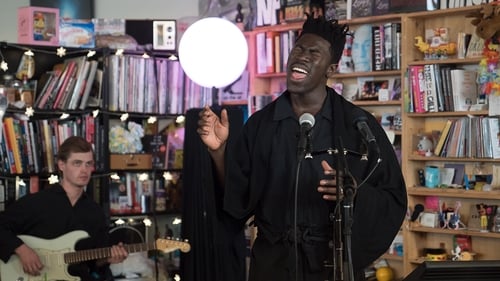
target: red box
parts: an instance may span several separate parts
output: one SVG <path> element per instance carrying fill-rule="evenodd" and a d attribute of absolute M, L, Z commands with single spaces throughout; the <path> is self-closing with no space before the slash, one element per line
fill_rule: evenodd
<path fill-rule="evenodd" d="M 27 44 L 38 45 L 59 46 L 59 9 L 54 8 L 28 6 L 18 8 L 18 43 Z"/>

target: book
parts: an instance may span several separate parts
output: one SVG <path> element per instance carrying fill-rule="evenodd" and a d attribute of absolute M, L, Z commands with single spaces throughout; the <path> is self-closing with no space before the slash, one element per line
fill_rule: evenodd
<path fill-rule="evenodd" d="M 64 69 L 58 82 L 58 84 L 54 92 L 54 97 L 53 101 L 48 105 L 50 105 L 49 109 L 54 109 L 58 108 L 59 104 L 63 98 L 66 93 L 67 95 L 67 91 L 66 91 L 71 79 L 75 79 L 73 78 L 75 71 L 76 73 L 76 62 L 72 61 L 69 61 L 64 64 Z"/>
<path fill-rule="evenodd" d="M 78 107 L 80 110 L 84 110 L 87 107 L 90 94 L 93 88 L 94 81 L 96 78 L 98 63 L 97 61 L 89 61 L 88 64 L 88 71 L 87 75 L 83 80 L 82 82 L 83 88 L 82 90 L 80 103 Z M 96 89 L 96 90 L 100 92 L 100 89 Z M 78 103 L 78 100 L 75 102 Z"/>
<path fill-rule="evenodd" d="M 282 55 L 282 46 L 281 42 L 280 33 L 276 32 L 273 37 L 274 43 L 273 42 L 274 52 L 274 72 L 279 73 L 283 72 Z"/>
<path fill-rule="evenodd" d="M 477 58 L 482 56 L 484 48 L 485 40 L 477 35 L 476 33 L 472 33 L 469 42 L 467 46 L 465 57 L 468 58 Z"/>
<path fill-rule="evenodd" d="M 39 99 L 35 100 L 35 107 L 42 109 L 46 108 L 47 103 L 49 103 L 53 98 L 53 94 L 54 90 L 58 83 L 61 73 L 62 72 L 58 69 L 53 69 L 55 70 L 49 71 L 50 78 L 47 82 L 42 91 L 40 94 Z"/>
<path fill-rule="evenodd" d="M 385 69 L 384 68 L 383 53 L 383 42 L 381 30 L 382 27 L 379 25 L 373 25 L 372 28 L 372 62 L 373 70 L 377 71 Z"/>
<path fill-rule="evenodd" d="M 475 70 L 456 69 L 452 69 L 451 71 L 452 91 L 454 111 L 468 111 L 472 105 L 477 103 L 478 91 L 478 87 L 476 81 L 476 76 L 477 74 Z"/>
<path fill-rule="evenodd" d="M 15 135 L 13 131 L 13 129 L 11 133 L 9 122 L 9 118 L 13 118 L 11 117 L 5 117 L 3 121 L 3 141 L 5 148 L 5 153 L 7 160 L 5 161 L 9 164 L 6 167 L 9 172 L 13 174 L 17 173 L 14 154 L 14 149 L 13 145 L 15 144 Z"/>
<path fill-rule="evenodd" d="M 75 84 L 68 103 L 67 104 L 67 108 L 73 110 L 77 108 L 82 97 L 85 87 L 86 82 L 90 67 L 90 61 L 87 60 L 86 56 L 81 56 L 83 57 L 76 58 L 78 66 L 78 69 L 76 75 L 76 79 Z"/>
<path fill-rule="evenodd" d="M 23 174 L 22 157 L 19 144 L 20 144 L 18 141 L 20 137 L 19 133 L 16 133 L 15 125 L 15 121 L 13 117 L 5 117 L 3 121 L 7 134 L 6 133 L 7 142 L 12 152 L 13 158 L 12 158 L 14 162 L 11 162 L 11 166 L 14 165 L 15 169 L 13 173 Z"/>
<path fill-rule="evenodd" d="M 414 112 L 418 113 L 422 113 L 427 111 L 426 101 L 425 97 L 426 93 L 425 88 L 425 82 L 423 78 L 424 66 L 422 65 L 410 65 L 411 84 L 413 97 Z"/>
<path fill-rule="evenodd" d="M 500 157 L 500 121 L 499 117 L 488 117 L 489 123 L 490 141 L 492 153 L 492 157 L 495 159 L 499 159 Z"/>
<path fill-rule="evenodd" d="M 444 168 L 453 168 L 455 172 L 454 173 L 452 184 L 460 186 L 463 186 L 464 182 L 465 172 L 465 165 L 460 163 L 445 163 L 444 166 Z"/>
<path fill-rule="evenodd" d="M 263 32 L 256 34 L 256 54 L 257 68 L 257 72 L 258 74 L 262 74 L 267 72 L 267 68 L 266 49 L 266 34 Z"/>
<path fill-rule="evenodd" d="M 435 82 L 434 65 L 429 64 L 425 64 L 427 65 L 424 65 L 424 73 L 425 89 L 425 93 L 427 108 L 427 112 L 438 112 L 438 102 L 437 91 Z"/>
<path fill-rule="evenodd" d="M 453 178 L 455 173 L 455 169 L 453 168 L 441 168 L 440 171 L 440 185 L 447 186 L 451 186 L 453 182 Z"/>
<path fill-rule="evenodd" d="M 391 29 L 393 29 L 393 23 L 387 23 L 383 25 L 384 31 L 384 36 L 383 40 L 384 46 L 384 69 L 386 70 L 390 70 L 394 69 L 395 65 L 393 58 L 393 53 L 395 53 L 395 46 L 393 42 L 394 41 L 396 40 L 395 36 L 395 32 Z"/>
<path fill-rule="evenodd" d="M 273 73 L 276 71 L 275 58 L 276 55 L 275 50 L 276 46 L 275 45 L 275 36 L 279 34 L 280 33 L 272 31 L 269 31 L 265 32 L 265 40 L 266 60 L 266 73 Z"/>
<path fill-rule="evenodd" d="M 440 155 L 446 139 L 447 139 L 451 126 L 453 122 L 451 119 L 448 119 L 445 124 L 441 132 L 441 134 L 439 139 L 436 145 L 434 150 L 434 154 L 437 156 L 441 156 Z"/>

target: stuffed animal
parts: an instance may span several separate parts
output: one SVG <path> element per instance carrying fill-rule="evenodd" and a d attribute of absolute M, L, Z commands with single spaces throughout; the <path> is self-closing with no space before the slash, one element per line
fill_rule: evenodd
<path fill-rule="evenodd" d="M 500 75 L 499 71 L 500 53 L 499 45 L 500 41 L 500 2 L 493 2 L 486 4 L 482 4 L 480 9 L 466 16 L 475 18 L 470 23 L 476 27 L 475 33 L 481 38 L 484 39 L 484 45 L 482 58 L 478 66 L 478 76 L 477 81 L 480 86 L 481 94 L 480 98 L 491 94 L 500 95 Z"/>
<path fill-rule="evenodd" d="M 492 39 L 493 43 L 497 43 L 500 38 L 500 2 L 493 2 L 481 5 L 481 9 L 470 14 L 466 17 L 475 17 L 471 22 L 476 28 L 476 34 L 480 37 L 486 40 Z"/>

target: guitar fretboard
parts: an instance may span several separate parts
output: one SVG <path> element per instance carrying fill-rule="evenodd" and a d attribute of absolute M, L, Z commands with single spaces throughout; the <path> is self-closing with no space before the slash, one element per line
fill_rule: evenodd
<path fill-rule="evenodd" d="M 77 263 L 86 261 L 99 259 L 106 258 L 111 256 L 111 247 L 94 249 L 83 250 L 77 251 L 64 254 L 64 262 L 67 264 Z M 150 242 L 148 243 L 124 244 L 125 249 L 130 253 L 141 252 L 155 249 L 155 242 Z"/>

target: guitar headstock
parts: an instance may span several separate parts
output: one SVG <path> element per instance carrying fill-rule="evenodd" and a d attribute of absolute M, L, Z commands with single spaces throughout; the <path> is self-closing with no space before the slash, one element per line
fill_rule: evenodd
<path fill-rule="evenodd" d="M 174 251 L 178 249 L 183 252 L 185 253 L 189 252 L 191 247 L 189 243 L 185 240 L 183 241 L 178 238 L 165 238 L 163 239 L 157 239 L 156 242 L 156 249 L 160 250 L 167 253 L 170 252 Z"/>

